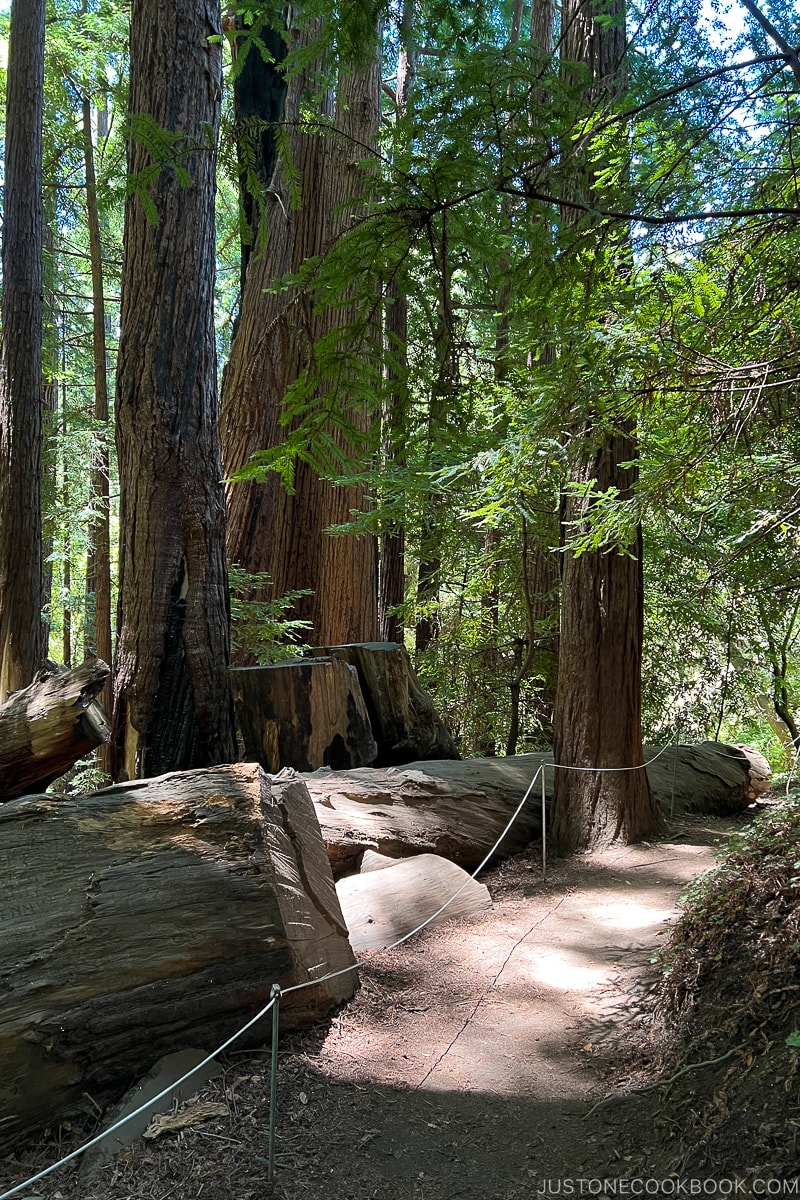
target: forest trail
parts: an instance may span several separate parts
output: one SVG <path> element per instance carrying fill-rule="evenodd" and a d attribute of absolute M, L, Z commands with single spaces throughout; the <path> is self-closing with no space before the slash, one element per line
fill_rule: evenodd
<path fill-rule="evenodd" d="M 484 876 L 495 902 L 487 913 L 425 931 L 396 950 L 364 956 L 359 993 L 329 1026 L 281 1040 L 275 1185 L 266 1184 L 269 1052 L 233 1055 L 223 1080 L 206 1084 L 199 1099 L 226 1102 L 229 1115 L 150 1142 L 138 1141 L 91 1183 L 60 1173 L 36 1187 L 43 1200 L 128 1200 L 144 1196 L 157 1200 L 244 1200 L 251 1198 L 354 1200 L 531 1200 L 538 1195 L 581 1194 L 581 1182 L 624 1178 L 631 1170 L 619 1133 L 641 1112 L 641 1094 L 597 1107 L 624 1065 L 622 1052 L 644 1039 L 648 993 L 656 981 L 651 961 L 686 884 L 713 864 L 715 849 L 740 822 L 697 818 L 674 825 L 665 840 L 550 864 L 544 883 L 537 845 Z"/>

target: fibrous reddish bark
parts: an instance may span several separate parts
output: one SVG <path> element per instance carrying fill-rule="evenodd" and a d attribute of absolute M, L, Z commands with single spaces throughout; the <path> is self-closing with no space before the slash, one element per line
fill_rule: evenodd
<path fill-rule="evenodd" d="M 11 11 L 4 159 L 2 264 L 2 351 L 0 355 L 0 628 L 0 701 L 30 682 L 44 655 L 43 625 L 41 620 L 42 532 L 41 503 L 43 240 L 42 189 L 42 131 L 45 17 L 45 0 L 13 0 Z"/>
<path fill-rule="evenodd" d="M 156 0 L 136 0 L 132 9 L 130 113 L 134 135 L 129 144 L 129 177 L 140 181 L 154 166 L 147 132 L 152 122 L 175 139 L 147 193 L 158 217 L 153 221 L 135 187 L 127 201 L 116 405 L 122 539 L 113 743 L 114 775 L 127 778 L 234 760 L 233 708 L 227 672 L 229 653 L 224 500 L 217 425 L 216 354 L 213 319 L 215 151 L 221 88 L 220 3 L 190 0 L 165 5 Z"/>
<path fill-rule="evenodd" d="M 285 105 L 286 132 L 303 204 L 293 199 L 296 182 L 286 162 L 279 162 L 271 182 L 266 250 L 250 258 L 241 306 L 241 319 L 223 380 L 222 421 L 225 475 L 230 476 L 246 465 L 256 451 L 281 446 L 288 435 L 282 421 L 286 391 L 313 362 L 315 343 L 353 320 L 355 312 L 346 306 L 315 301 L 312 285 L 275 290 L 275 281 L 298 273 L 306 261 L 329 251 L 345 230 L 360 197 L 368 190 L 368 177 L 359 168 L 375 138 L 380 114 L 380 81 L 377 60 L 370 67 L 340 74 L 335 97 L 326 93 L 318 126 L 304 119 L 304 105 L 319 63 L 291 77 Z M 312 640 L 331 643 L 369 640 L 377 634 L 376 540 L 370 536 L 328 536 L 329 526 L 348 522 L 365 504 L 361 486 L 339 486 L 319 476 L 306 462 L 298 461 L 291 495 L 274 471 L 262 482 L 237 482 L 228 486 L 228 561 L 270 576 L 272 597 L 307 588 L 314 594 L 298 599 L 291 615 L 312 622 Z M 347 416 L 354 426 L 366 428 L 367 414 L 351 408 Z M 347 386 L 328 381 L 315 401 L 321 409 L 331 400 L 324 390 Z M 325 431 L 342 446 L 341 433 Z M 334 402 L 347 409 L 341 393 Z M 246 649 L 237 660 L 248 665 Z"/>

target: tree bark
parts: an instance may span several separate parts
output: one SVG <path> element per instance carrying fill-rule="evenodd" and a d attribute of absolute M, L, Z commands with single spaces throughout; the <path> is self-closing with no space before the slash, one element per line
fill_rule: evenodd
<path fill-rule="evenodd" d="M 276 773 L 286 766 L 308 772 L 324 766 L 339 769 L 368 765 L 375 760 L 377 749 L 356 670 L 340 658 L 305 659 L 263 667 L 238 668 L 231 671 L 232 685 L 247 758 L 257 761 L 268 771 Z"/>
<path fill-rule="evenodd" d="M 373 642 L 360 644 L 318 647 L 315 653 L 338 657 L 356 668 L 377 746 L 376 766 L 396 765 L 422 758 L 460 758 L 455 742 L 436 711 L 432 700 L 420 685 L 405 647 L 394 643 Z"/>
<path fill-rule="evenodd" d="M 554 746 L 557 767 L 553 833 L 559 851 L 568 852 L 616 840 L 635 841 L 661 828 L 661 819 L 644 771 L 641 735 L 641 664 L 643 629 L 642 536 L 639 527 L 635 544 L 576 554 L 568 546 L 563 557 L 561 622 Z M 563 527 L 571 537 L 585 530 L 592 515 L 592 492 L 616 494 L 621 502 L 631 500 L 638 478 L 636 434 L 632 422 L 617 412 L 610 397 L 602 420 L 591 412 L 577 438 L 572 481 L 580 487 L 563 501 Z M 592 83 L 586 97 L 593 106 L 613 100 L 625 89 L 625 0 L 615 0 L 611 11 L 583 0 L 571 0 L 562 12 L 562 54 L 567 63 L 579 62 L 589 67 Z M 616 245 L 601 251 L 606 273 L 627 271 L 628 242 Z M 594 195 L 595 181 L 580 160 L 576 167 L 576 189 L 584 195 Z"/>
<path fill-rule="evenodd" d="M 163 1054 L 188 1045 L 217 1046 L 268 1002 L 273 982 L 286 988 L 353 965 L 354 961 L 318 827 L 305 787 L 297 779 L 271 782 L 257 766 L 243 764 L 161 777 L 129 788 L 120 785 L 76 800 L 58 801 L 43 795 L 0 807 L 0 844 L 5 870 L 0 971 L 0 1140 L 34 1130 L 86 1107 L 86 1092 L 99 1103 L 118 1095 Z M 283 1029 L 319 1021 L 354 992 L 355 972 L 346 973 L 289 995 L 281 1003 Z M 264 1042 L 269 1027 L 261 1022 L 242 1038 L 241 1046 Z"/>
<path fill-rule="evenodd" d="M 385 299 L 386 397 L 382 412 L 382 452 L 387 476 L 406 465 L 406 445 L 409 429 L 408 354 L 408 309 L 407 278 L 400 267 L 387 286 Z M 404 492 L 389 482 L 383 490 L 382 502 L 393 511 L 381 534 L 379 564 L 379 637 L 385 642 L 403 642 L 403 623 L 398 611 L 405 601 L 405 550 L 406 518 Z M 414 0 L 403 0 L 398 32 L 399 42 L 395 96 L 395 121 L 404 121 L 409 117 L 416 74 L 416 49 L 414 39 Z"/>
<path fill-rule="evenodd" d="M 108 740 L 110 729 L 106 712 L 96 699 L 110 675 L 109 666 L 98 660 L 90 660 L 70 672 L 51 662 L 38 672 L 32 684 L 16 693 L 0 707 L 0 802 L 44 788 L 67 771 L 77 760 Z"/>
<path fill-rule="evenodd" d="M 42 329 L 43 291 L 42 136 L 45 12 L 45 0 L 13 0 L 11 9 L 4 159 L 2 333 L 0 360 L 0 700 L 30 682 L 44 655 L 43 628 L 41 617 L 42 565 L 41 551 Z"/>
<path fill-rule="evenodd" d="M 556 797 L 553 825 L 554 842 L 562 853 L 619 839 L 633 842 L 660 828 L 660 816 L 648 785 L 641 740 L 641 660 L 643 629 L 642 545 L 640 532 L 636 545 L 579 555 L 566 549 L 563 562 L 560 646 L 555 725 Z M 636 456 L 630 437 L 611 437 L 585 469 L 584 480 L 594 480 L 598 491 L 619 487 L 621 500 L 629 496 L 636 470 L 619 466 Z M 573 531 L 592 506 L 579 498 L 567 502 L 566 520 Z"/>
<path fill-rule="evenodd" d="M 110 532 L 108 357 L 107 353 L 103 258 L 100 213 L 98 208 L 94 145 L 92 134 L 92 108 L 90 98 L 84 97 L 82 101 L 83 138 L 86 187 L 86 202 L 91 274 L 94 399 L 93 413 L 97 428 L 97 441 L 90 482 L 90 501 L 92 513 L 88 539 L 85 594 L 84 651 L 87 656 L 97 656 L 108 662 L 112 662 Z M 110 679 L 101 696 L 102 703 L 110 712 L 113 702 Z M 106 746 L 100 752 L 101 766 L 110 771 L 110 747 Z M 98 110 L 98 133 L 102 137 L 107 118 L 105 107 Z"/>
<path fill-rule="evenodd" d="M 128 154 L 129 176 L 135 181 L 158 165 L 158 175 L 147 191 L 158 221 L 149 220 L 143 196 L 134 191 L 127 201 L 117 388 L 117 442 L 120 476 L 121 567 L 112 754 L 117 779 L 234 760 L 233 708 L 227 671 L 229 654 L 227 573 L 224 554 L 225 518 L 217 424 L 216 357 L 213 318 L 215 150 L 221 87 L 220 4 L 191 0 L 165 5 L 155 0 L 135 0 L 132 15 L 130 112 L 145 125 L 143 140 L 130 139 Z M 156 164 L 148 147 L 147 120 L 177 139 Z M 192 186 L 183 186 L 179 171 L 187 172 Z"/>
<path fill-rule="evenodd" d="M 323 97 L 321 121 L 332 120 L 333 129 L 326 132 L 305 120 L 303 110 L 318 62 L 290 79 L 284 117 L 293 167 L 280 160 L 272 178 L 266 250 L 250 259 L 242 302 L 240 322 L 224 377 L 222 394 L 224 469 L 228 477 L 246 465 L 256 451 L 282 446 L 289 433 L 282 423 L 285 393 L 313 365 L 316 344 L 355 318 L 351 308 L 316 300 L 312 284 L 274 291 L 275 281 L 298 272 L 309 259 L 325 254 L 344 233 L 361 196 L 368 190 L 368 178 L 358 167 L 374 142 L 380 114 L 378 62 L 349 74 L 342 67 L 335 96 Z M 374 537 L 329 536 L 328 527 L 346 522 L 365 505 L 362 486 L 339 486 L 319 476 L 305 461 L 297 461 L 291 495 L 276 472 L 270 472 L 264 482 L 237 482 L 228 486 L 228 559 L 252 573 L 265 573 L 271 578 L 271 596 L 278 597 L 303 588 L 314 594 L 300 598 L 289 616 L 312 622 L 312 640 L 331 643 L 374 639 L 377 631 L 377 557 Z M 332 401 L 347 408 L 347 401 L 333 395 L 334 381 L 323 382 L 313 402 L 321 409 Z M 366 413 L 351 408 L 347 416 L 354 425 L 366 429 Z M 347 453 L 341 434 L 328 428 L 325 432 Z M 246 649 L 237 656 L 237 665 L 248 665 Z M 302 203 L 293 198 L 298 185 Z"/>
<path fill-rule="evenodd" d="M 490 851 L 525 794 L 541 763 L 545 764 L 546 810 L 550 810 L 553 793 L 553 756 L 549 753 L 533 753 L 512 757 L 473 758 L 462 761 L 428 760 L 388 769 L 365 768 L 339 772 L 321 771 L 304 777 L 314 803 L 334 874 L 337 878 L 357 869 L 366 850 L 396 858 L 433 852 L 473 871 Z M 647 773 L 655 799 L 666 816 L 701 813 L 727 815 L 742 812 L 769 788 L 770 768 L 764 757 L 750 747 L 710 743 L 646 748 Z M 496 860 L 517 852 L 541 834 L 541 780 L 537 780 L 524 808 L 496 850 Z"/>

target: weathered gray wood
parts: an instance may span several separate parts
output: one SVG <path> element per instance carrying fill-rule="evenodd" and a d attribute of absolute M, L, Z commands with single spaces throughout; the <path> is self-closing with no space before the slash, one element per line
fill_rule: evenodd
<path fill-rule="evenodd" d="M 405 646 L 390 642 L 371 642 L 318 648 L 314 652 L 341 658 L 357 669 L 378 749 L 375 766 L 399 765 L 422 759 L 459 759 L 460 755 L 454 741 L 435 709 L 432 699 L 420 684 Z"/>
<path fill-rule="evenodd" d="M 384 948 L 414 930 L 425 920 L 430 928 L 452 919 L 471 915 L 492 907 L 488 887 L 470 878 L 466 871 L 444 858 L 430 854 L 421 855 L 383 864 L 379 870 L 374 869 L 339 880 L 336 887 L 353 949 L 357 951 Z M 441 912 L 437 911 L 452 897 L 456 898 Z"/>
<path fill-rule="evenodd" d="M 29 798 L 14 800 L 0 808 L 0 857 L 3 883 L 0 922 L 0 1143 L 22 1129 L 30 1132 L 81 1107 L 86 1092 L 98 1102 L 118 1094 L 163 1054 L 192 1044 L 214 1048 L 268 1002 L 273 982 L 285 987 L 352 965 L 354 961 L 312 804 L 300 778 L 284 779 L 276 788 L 256 764 L 239 764 L 164 776 L 114 787 L 77 799 Z M 356 977 L 351 972 L 286 996 L 281 1004 L 284 1029 L 318 1020 L 353 993 Z M 269 1021 L 257 1024 L 242 1040 L 243 1046 L 263 1042 L 269 1035 Z"/>
<path fill-rule="evenodd" d="M 247 757 L 255 760 L 273 774 L 286 766 L 307 772 L 323 766 L 341 770 L 374 762 L 377 750 L 356 669 L 339 658 L 323 657 L 297 660 L 264 667 L 236 668 L 230 672 L 239 723 Z"/>
<path fill-rule="evenodd" d="M 315 806 L 334 874 L 336 878 L 356 869 L 360 855 L 368 848 L 395 858 L 426 852 L 437 854 L 471 870 L 479 864 L 506 825 L 538 764 L 516 759 L 431 760 L 388 769 L 367 768 L 343 772 L 319 772 L 304 776 Z M 535 796 L 522 812 L 503 842 L 501 857 L 519 851 L 541 832 L 539 801 Z"/>
<path fill-rule="evenodd" d="M 316 773 L 304 776 L 315 804 L 335 877 L 356 869 L 359 857 L 367 848 L 395 858 L 426 852 L 437 853 L 472 871 L 493 846 L 544 760 L 547 807 L 553 799 L 552 754 L 528 754 L 513 757 L 420 761 L 404 767 Z M 714 743 L 663 748 L 645 747 L 648 776 L 654 793 L 665 814 L 693 812 L 729 814 L 744 810 L 769 784 L 769 766 L 757 750 Z M 522 849 L 541 832 L 541 784 L 537 781 L 532 795 L 499 849 L 498 859 Z"/>
<path fill-rule="evenodd" d="M 110 668 L 100 660 L 92 659 L 71 670 L 50 662 L 38 672 L 32 684 L 12 695 L 0 708 L 0 802 L 42 789 L 63 774 L 79 759 L 110 738 L 110 723 L 102 706 L 96 699 L 110 674 Z"/>

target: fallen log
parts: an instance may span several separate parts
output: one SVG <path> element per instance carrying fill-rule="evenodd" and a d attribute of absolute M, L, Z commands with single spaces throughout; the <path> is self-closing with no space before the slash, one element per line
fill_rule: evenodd
<path fill-rule="evenodd" d="M 385 858 L 377 865 L 374 857 L 362 873 L 338 880 L 336 888 L 353 949 L 357 951 L 385 948 L 415 930 L 424 922 L 433 927 L 451 919 L 472 915 L 492 907 L 488 887 L 471 879 L 463 869 L 438 855 L 422 854 L 414 857 L 394 861 Z M 452 898 L 452 902 L 439 911 Z"/>
<path fill-rule="evenodd" d="M 110 725 L 104 709 L 96 699 L 110 675 L 110 668 L 100 660 L 88 660 L 70 671 L 50 661 L 38 672 L 31 685 L 13 694 L 0 708 L 0 802 L 28 793 L 42 790 L 55 779 L 61 776 L 79 759 L 110 739 Z"/>
<path fill-rule="evenodd" d="M 370 642 L 316 648 L 315 653 L 341 659 L 353 665 L 357 671 L 377 746 L 376 766 L 400 765 L 422 759 L 461 759 L 455 742 L 436 711 L 432 699 L 419 683 L 409 655 L 404 646 L 391 642 Z"/>
<path fill-rule="evenodd" d="M 394 858 L 429 852 L 442 855 L 470 871 L 479 865 L 500 835 L 542 762 L 545 766 L 546 809 L 553 799 L 552 754 L 528 754 L 512 757 L 419 761 L 400 768 L 354 770 L 345 772 L 321 771 L 304 776 L 315 805 L 335 878 L 356 870 L 360 854 L 369 849 Z M 728 815 L 743 810 L 769 786 L 769 765 L 756 750 L 717 743 L 644 748 L 650 785 L 666 816 L 692 812 Z M 494 857 L 502 858 L 518 851 L 541 834 L 541 785 L 540 781 Z"/>
<path fill-rule="evenodd" d="M 303 776 L 313 799 L 335 879 L 356 869 L 361 855 L 367 848 L 396 859 L 425 852 L 439 855 L 471 871 L 477 867 L 497 839 L 523 795 L 538 763 L 521 761 L 535 756 L 514 758 L 421 761 L 402 768 L 365 768 L 344 772 L 320 771 Z M 534 797 L 525 807 L 503 842 L 502 857 L 520 850 L 542 831 L 538 797 Z"/>
<path fill-rule="evenodd" d="M 123 784 L 72 800 L 43 796 L 14 800 L 0 808 L 0 857 L 4 865 L 0 917 L 0 1144 L 21 1130 L 33 1131 L 84 1107 L 87 1093 L 95 1103 L 116 1097 L 163 1054 L 191 1044 L 214 1048 L 269 1001 L 273 982 L 288 987 L 352 965 L 354 961 L 313 807 L 301 779 L 284 780 L 276 789 L 258 765 L 237 764 Z M 284 1029 L 318 1021 L 353 993 L 356 978 L 351 971 L 286 996 L 280 1004 Z M 259 1044 L 268 1038 L 269 1021 L 259 1023 L 242 1038 L 241 1045 Z"/>
<path fill-rule="evenodd" d="M 230 676 L 246 757 L 259 762 L 265 770 L 275 774 L 286 766 L 307 772 L 323 766 L 339 769 L 366 765 L 374 761 L 377 750 L 356 670 L 340 658 L 318 657 L 259 667 L 231 669 Z"/>

